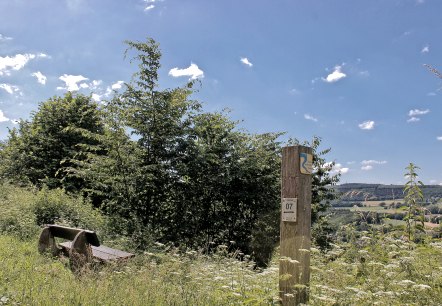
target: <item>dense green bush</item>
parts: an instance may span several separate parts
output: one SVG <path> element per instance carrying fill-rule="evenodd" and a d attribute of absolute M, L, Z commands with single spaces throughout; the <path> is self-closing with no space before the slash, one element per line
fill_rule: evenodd
<path fill-rule="evenodd" d="M 35 216 L 35 221 L 38 225 L 51 224 L 55 223 L 98 231 L 102 231 L 105 226 L 105 219 L 100 212 L 92 207 L 91 203 L 80 196 L 74 196 L 66 194 L 64 190 L 60 189 L 53 189 L 51 190 L 45 187 L 43 189 L 37 192 L 32 207 L 32 211 Z"/>
<path fill-rule="evenodd" d="M 0 234 L 8 234 L 13 235 L 22 239 L 28 239 L 35 236 L 38 233 L 39 229 L 35 221 L 35 217 L 32 211 L 32 206 L 35 194 L 34 190 L 30 189 L 17 187 L 7 184 L 0 184 Z"/>

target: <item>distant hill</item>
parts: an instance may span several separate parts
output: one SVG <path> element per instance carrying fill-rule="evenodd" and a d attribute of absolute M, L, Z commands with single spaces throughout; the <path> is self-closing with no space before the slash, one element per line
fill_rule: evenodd
<path fill-rule="evenodd" d="M 352 183 L 348 183 L 346 184 L 338 185 L 334 187 L 341 195 L 341 201 L 353 201 L 376 200 L 388 200 L 401 199 L 404 197 L 403 192 L 404 185 L 392 185 L 374 184 Z M 422 187 L 425 199 L 428 200 L 439 198 L 442 198 L 442 186 L 438 185 L 427 185 Z"/>

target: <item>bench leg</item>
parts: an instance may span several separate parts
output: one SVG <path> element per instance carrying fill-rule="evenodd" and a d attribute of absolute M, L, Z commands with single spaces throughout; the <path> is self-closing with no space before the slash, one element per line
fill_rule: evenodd
<path fill-rule="evenodd" d="M 39 239 L 38 246 L 38 250 L 40 254 L 44 253 L 49 249 L 50 249 L 51 253 L 54 257 L 58 255 L 60 251 L 56 244 L 54 236 L 51 234 L 50 229 L 49 227 L 45 227 L 42 231 L 42 232 Z"/>
<path fill-rule="evenodd" d="M 69 252 L 70 264 L 71 268 L 73 272 L 80 272 L 83 267 L 88 263 L 92 261 L 92 250 L 87 240 L 86 236 L 86 232 L 82 231 L 77 234 L 75 238 L 72 242 L 71 248 Z"/>

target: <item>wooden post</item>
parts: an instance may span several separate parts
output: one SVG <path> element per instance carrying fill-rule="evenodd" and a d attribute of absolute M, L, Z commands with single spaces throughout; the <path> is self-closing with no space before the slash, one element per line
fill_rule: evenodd
<path fill-rule="evenodd" d="M 308 302 L 310 273 L 311 220 L 312 178 L 311 179 L 312 165 L 312 149 L 304 146 L 283 147 L 282 154 L 281 177 L 281 201 L 282 205 L 281 210 L 280 240 L 279 291 L 281 300 L 283 305 L 296 305 Z"/>

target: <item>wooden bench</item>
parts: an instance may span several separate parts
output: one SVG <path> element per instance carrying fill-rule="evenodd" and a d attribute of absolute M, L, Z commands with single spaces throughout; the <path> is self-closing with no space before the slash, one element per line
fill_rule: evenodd
<path fill-rule="evenodd" d="M 94 231 L 87 230 L 56 225 L 46 225 L 41 233 L 38 245 L 38 249 L 41 254 L 49 250 L 55 257 L 62 253 L 69 257 L 72 270 L 76 271 L 80 270 L 85 264 L 90 263 L 94 259 L 104 262 L 126 259 L 136 256 L 130 253 L 114 249 L 100 245 L 99 239 Z M 54 237 L 58 237 L 69 241 L 63 243 L 57 244 Z"/>

